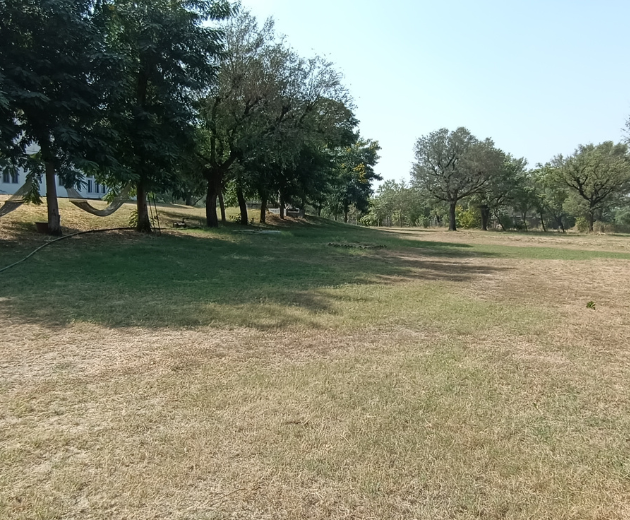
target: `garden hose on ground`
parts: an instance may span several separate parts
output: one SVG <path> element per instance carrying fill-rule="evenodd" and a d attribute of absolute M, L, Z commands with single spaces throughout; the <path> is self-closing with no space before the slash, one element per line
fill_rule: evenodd
<path fill-rule="evenodd" d="M 5 271 L 24 262 L 46 247 L 59 241 L 85 234 L 97 233 L 113 231 L 133 230 L 133 228 L 127 227 L 122 228 L 112 228 L 91 230 L 78 232 L 63 236 L 47 242 L 36 249 L 29 254 L 25 257 L 18 261 L 10 265 L 0 269 L 0 273 Z"/>

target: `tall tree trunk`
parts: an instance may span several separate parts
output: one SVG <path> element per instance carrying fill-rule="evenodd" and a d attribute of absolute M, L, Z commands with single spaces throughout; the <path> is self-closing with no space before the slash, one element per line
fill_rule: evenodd
<path fill-rule="evenodd" d="M 225 204 L 224 199 L 223 189 L 221 186 L 221 188 L 218 192 L 218 197 L 220 209 L 221 217 L 221 223 L 225 225 L 227 221 L 226 214 Z"/>
<path fill-rule="evenodd" d="M 559 225 L 562 230 L 563 234 L 566 234 L 566 230 L 561 216 L 557 219 L 557 221 Z"/>
<path fill-rule="evenodd" d="M 344 208 L 344 223 L 348 223 L 348 209 Z"/>
<path fill-rule="evenodd" d="M 317 216 L 320 217 L 321 217 L 322 207 L 320 206 L 318 206 L 316 210 L 317 212 Z"/>
<path fill-rule="evenodd" d="M 151 233 L 151 223 L 149 217 L 146 192 L 141 180 L 137 183 L 136 190 L 137 220 L 136 231 L 140 232 Z M 149 78 L 148 68 L 145 62 L 140 62 L 140 71 L 137 80 L 137 104 L 144 110 L 147 95 Z"/>
<path fill-rule="evenodd" d="M 248 219 L 248 214 L 246 201 L 242 189 L 239 187 L 237 187 L 236 192 L 240 210 L 240 224 L 246 226 L 249 224 Z"/>
<path fill-rule="evenodd" d="M 48 234 L 60 236 L 62 233 L 60 223 L 60 216 L 58 202 L 55 179 L 55 165 L 50 161 L 46 161 L 45 165 L 46 177 L 47 201 L 48 223 Z"/>
<path fill-rule="evenodd" d="M 136 231 L 140 232 L 151 233 L 151 224 L 148 211 L 147 200 L 147 195 L 144 187 L 140 181 L 136 186 L 137 196 L 137 220 Z"/>
<path fill-rule="evenodd" d="M 543 232 L 547 232 L 546 224 L 545 223 L 543 213 L 541 210 L 539 213 L 542 229 L 543 227 Z"/>
<path fill-rule="evenodd" d="M 193 206 L 193 199 L 191 194 L 186 194 L 185 201 L 185 205 L 189 206 Z"/>
<path fill-rule="evenodd" d="M 206 202 L 206 227 L 218 228 L 219 224 L 216 210 L 217 200 L 220 191 L 218 188 L 218 183 L 212 177 L 208 180 Z"/>
<path fill-rule="evenodd" d="M 285 203 L 284 198 L 282 194 L 280 194 L 279 202 L 280 208 L 280 219 L 284 219 L 285 217 Z"/>
<path fill-rule="evenodd" d="M 488 225 L 490 217 L 490 208 L 486 205 L 482 205 L 481 207 L 480 205 L 480 209 L 482 224 L 482 230 L 487 231 L 488 229 Z"/>
<path fill-rule="evenodd" d="M 267 196 L 261 196 L 260 220 L 261 225 L 266 223 L 267 202 Z"/>
<path fill-rule="evenodd" d="M 591 234 L 594 230 L 595 212 L 592 208 L 591 210 L 589 210 L 588 218 L 589 228 L 589 232 L 591 232 Z"/>
<path fill-rule="evenodd" d="M 449 205 L 449 231 L 455 231 L 457 230 L 456 221 L 456 201 L 451 201 Z"/>
<path fill-rule="evenodd" d="M 495 210 L 495 217 L 497 220 L 497 221 L 501 227 L 502 231 L 506 231 L 505 225 L 504 224 L 500 217 L 500 216 L 499 212 Z"/>

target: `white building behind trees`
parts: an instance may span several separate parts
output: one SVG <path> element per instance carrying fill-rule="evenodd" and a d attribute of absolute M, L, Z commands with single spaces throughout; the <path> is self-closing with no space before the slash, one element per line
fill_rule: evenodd
<path fill-rule="evenodd" d="M 27 175 L 23 169 L 18 168 L 17 171 L 11 168 L 2 168 L 0 165 L 0 196 L 6 195 L 10 196 L 15 194 L 25 183 Z M 104 185 L 99 183 L 92 177 L 86 177 L 79 188 L 73 187 L 78 191 L 81 196 L 87 199 L 100 199 L 110 190 Z M 62 184 L 58 176 L 56 176 L 57 194 L 58 198 L 70 198 L 66 189 Z M 43 178 L 40 187 L 40 196 L 46 197 L 46 184 Z M 37 153 L 40 149 L 36 146 L 32 146 L 26 153 Z"/>
<path fill-rule="evenodd" d="M 0 176 L 0 195 L 13 195 L 21 188 L 26 180 L 26 173 L 19 169 L 16 173 L 6 169 L 1 171 Z M 83 181 L 83 185 L 79 189 L 75 188 L 85 199 L 101 199 L 108 191 L 106 186 L 97 182 L 93 177 L 88 177 Z M 61 184 L 58 177 L 56 177 L 57 186 L 57 195 L 61 198 L 68 198 L 69 196 L 66 189 Z M 40 185 L 40 196 L 46 197 L 46 186 L 44 181 Z"/>

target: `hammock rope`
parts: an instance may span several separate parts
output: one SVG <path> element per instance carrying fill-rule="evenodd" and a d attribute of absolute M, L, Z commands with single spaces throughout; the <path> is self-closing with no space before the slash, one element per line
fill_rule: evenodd
<path fill-rule="evenodd" d="M 148 195 L 148 203 L 149 207 L 150 219 L 153 229 L 154 229 L 161 235 L 162 232 L 159 217 L 156 201 L 155 194 Z"/>
<path fill-rule="evenodd" d="M 132 187 L 129 183 L 113 200 L 106 208 L 100 210 L 92 206 L 78 191 L 73 188 L 67 188 L 67 191 L 70 198 L 70 203 L 87 212 L 98 217 L 106 217 L 111 215 L 123 206 L 123 205 L 131 200 L 129 196 Z"/>
<path fill-rule="evenodd" d="M 28 178 L 24 185 L 13 195 L 7 199 L 4 203 L 0 208 L 0 217 L 4 216 L 19 208 L 19 207 L 25 203 L 24 196 L 31 190 L 32 186 L 32 180 Z"/>

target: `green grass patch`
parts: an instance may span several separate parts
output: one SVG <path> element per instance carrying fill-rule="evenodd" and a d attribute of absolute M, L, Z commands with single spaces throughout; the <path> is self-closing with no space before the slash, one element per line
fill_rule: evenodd
<path fill-rule="evenodd" d="M 456 265 L 448 259 L 460 259 L 467 256 L 498 256 L 502 250 L 491 251 L 462 244 L 405 240 L 377 231 L 315 220 L 284 230 L 278 235 L 241 233 L 237 226 L 214 230 L 193 230 L 185 234 L 123 238 L 119 236 L 87 236 L 52 245 L 25 263 L 0 276 L 0 292 L 6 306 L 23 320 L 58 325 L 82 321 L 116 327 L 136 326 L 169 327 L 212 326 L 272 328 L 295 327 L 344 328 L 383 324 L 405 325 L 437 322 L 454 329 L 471 330 L 483 323 L 520 323 L 537 319 L 532 311 L 509 309 L 457 295 L 453 284 L 468 281 L 477 276 L 502 271 L 501 267 Z M 386 246 L 383 250 L 330 247 L 329 242 Z"/>

